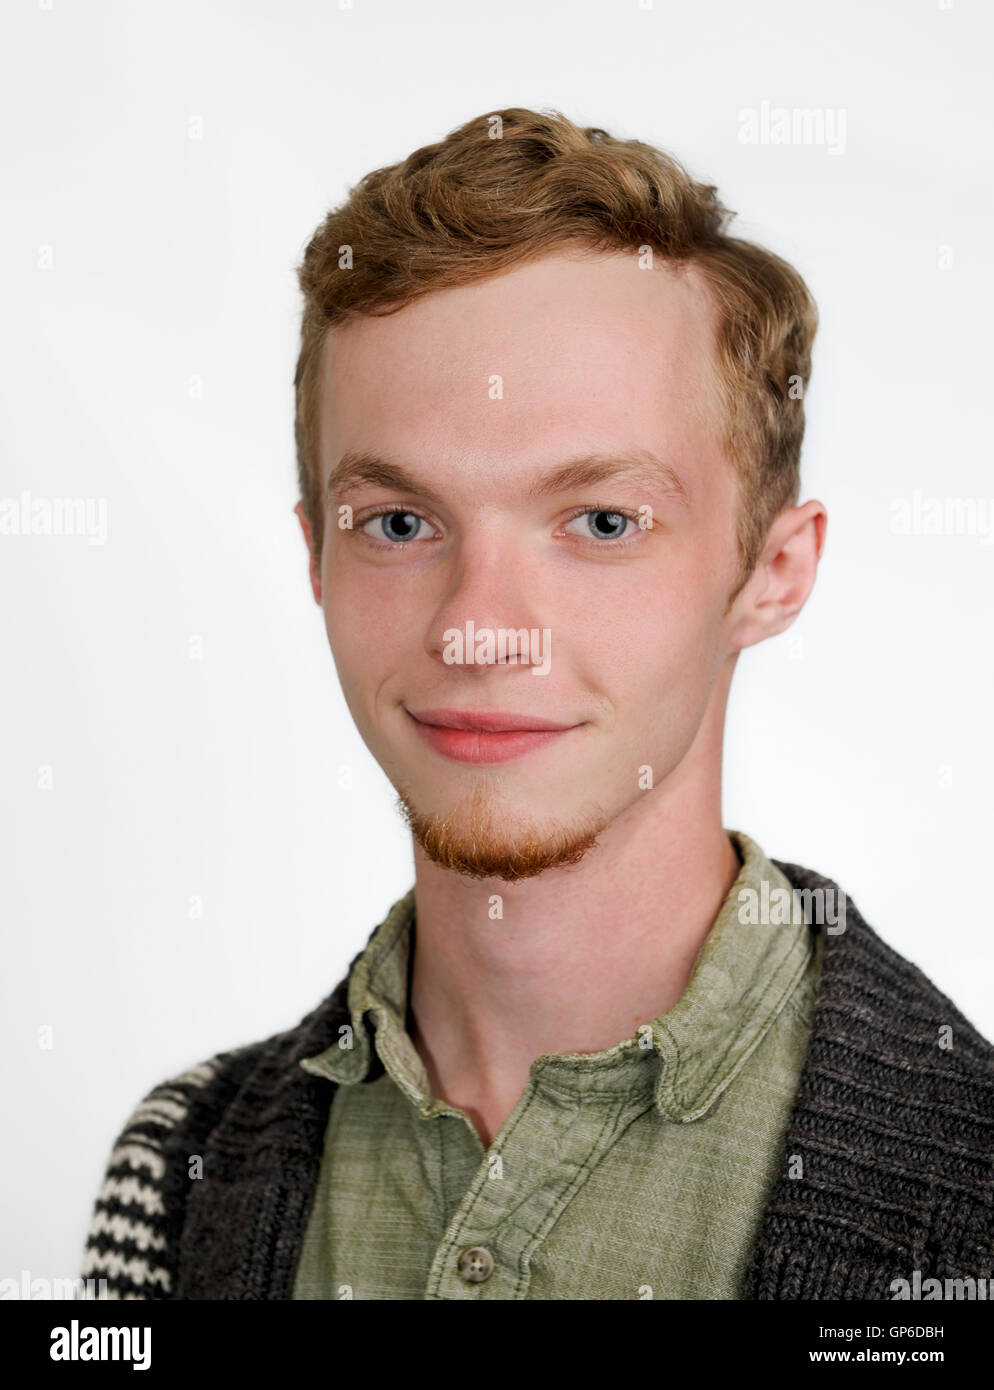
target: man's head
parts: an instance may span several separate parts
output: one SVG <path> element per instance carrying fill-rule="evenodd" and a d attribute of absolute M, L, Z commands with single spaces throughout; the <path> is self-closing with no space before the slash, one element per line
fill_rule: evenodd
<path fill-rule="evenodd" d="M 483 117 L 391 168 L 368 175 L 311 239 L 300 273 L 306 307 L 296 381 L 300 515 L 311 553 L 311 576 L 347 702 L 363 737 L 395 786 L 418 842 L 433 860 L 463 872 L 518 879 L 577 859 L 652 787 L 692 798 L 715 774 L 727 688 L 737 650 L 787 626 L 807 597 L 822 539 L 823 508 L 794 508 L 815 311 L 800 277 L 778 257 L 724 235 L 725 214 L 711 188 L 694 183 L 675 162 L 647 146 L 576 128 L 561 116 L 503 111 L 498 139 Z M 441 710 L 541 717 L 568 730 L 502 761 L 483 762 L 472 736 L 447 736 L 412 716 Z M 547 675 L 529 663 L 453 648 L 450 635 L 470 622 L 481 631 L 548 633 L 551 649 Z"/>

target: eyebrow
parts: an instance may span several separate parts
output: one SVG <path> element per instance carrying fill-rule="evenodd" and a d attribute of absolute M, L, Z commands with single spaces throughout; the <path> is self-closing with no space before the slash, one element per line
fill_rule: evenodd
<path fill-rule="evenodd" d="M 689 505 L 689 494 L 684 482 L 671 465 L 646 450 L 586 454 L 566 461 L 534 481 L 523 494 L 528 500 L 537 500 L 568 491 L 608 484 L 629 484 L 643 487 L 654 494 L 661 493 L 684 505 Z M 438 505 L 443 501 L 432 488 L 400 464 L 367 452 L 346 452 L 330 473 L 326 491 L 326 499 L 366 486 L 416 494 Z"/>

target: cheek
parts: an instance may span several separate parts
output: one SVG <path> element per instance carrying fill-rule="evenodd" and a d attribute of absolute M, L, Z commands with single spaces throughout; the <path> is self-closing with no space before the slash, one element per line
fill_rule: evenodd
<path fill-rule="evenodd" d="M 421 628 L 399 593 L 395 581 L 388 590 L 377 584 L 375 575 L 354 576 L 343 573 L 332 576 L 324 591 L 323 613 L 328 641 L 342 688 L 357 724 L 364 728 L 363 710 L 372 710 L 384 688 L 394 690 L 398 679 L 425 657 Z"/>
<path fill-rule="evenodd" d="M 343 689 L 349 694 L 371 683 L 376 686 L 381 678 L 381 667 L 389 657 L 389 646 L 379 628 L 381 616 L 363 597 L 333 586 L 324 590 L 324 619 L 329 644 Z"/>
<path fill-rule="evenodd" d="M 330 559 L 326 553 L 323 577 L 323 607 L 326 631 L 334 652 L 351 661 L 357 658 L 375 664 L 377 652 L 389 651 L 398 632 L 403 631 L 396 584 L 390 592 L 373 571 L 361 573 L 353 566 L 337 562 L 333 551 Z"/>
<path fill-rule="evenodd" d="M 637 600 L 633 598 L 601 637 L 585 669 L 599 681 L 621 719 L 633 727 L 667 729 L 700 719 L 712 686 L 722 664 L 721 633 L 713 604 L 702 603 L 702 593 L 672 586 L 665 592 L 643 593 Z"/>

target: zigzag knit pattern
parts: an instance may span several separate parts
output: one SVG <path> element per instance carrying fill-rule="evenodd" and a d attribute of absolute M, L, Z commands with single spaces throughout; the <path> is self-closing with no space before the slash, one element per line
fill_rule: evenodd
<path fill-rule="evenodd" d="M 773 1181 L 744 1276 L 743 1299 L 890 1299 L 895 1279 L 990 1279 L 994 1274 L 994 1049 L 922 972 L 878 937 L 848 899 L 845 932 L 826 935 L 810 1040 Z M 348 1016 L 346 975 L 333 993 L 295 1027 L 267 1040 L 223 1053 L 154 1089 L 139 1105 L 115 1144 L 93 1218 L 83 1277 L 107 1278 L 110 1297 L 133 1299 L 289 1299 L 320 1167 L 333 1083 L 302 1071 L 298 1061 L 331 1045 Z M 774 861 L 798 890 L 840 891 L 833 881 L 797 865 Z M 201 1160 L 203 1177 L 190 1176 L 194 1157 Z"/>
<path fill-rule="evenodd" d="M 227 1297 L 221 1293 L 190 1293 L 182 1289 L 180 1274 L 193 1272 L 180 1259 L 191 1194 L 206 1186 L 209 1209 L 220 1167 L 210 1146 L 212 1133 L 240 1110 L 259 1070 L 275 1075 L 280 1097 L 288 1097 L 307 1076 L 295 1062 L 338 1036 L 338 1027 L 349 1020 L 347 1001 L 348 977 L 361 955 L 359 951 L 333 993 L 295 1027 L 263 1041 L 224 1051 L 153 1088 L 139 1103 L 115 1141 L 94 1210 L 84 1254 L 83 1278 L 97 1281 L 93 1295 L 84 1282 L 85 1297 L 133 1300 Z M 202 1180 L 190 1176 L 194 1159 L 207 1167 Z M 334 1088 L 328 1083 L 323 1098 L 326 1111 Z M 248 1123 L 259 1125 L 259 1114 L 254 1113 Z M 229 1232 L 233 1247 L 239 1227 Z M 216 1232 L 221 1243 L 227 1238 L 223 1229 Z"/>
<path fill-rule="evenodd" d="M 83 1278 L 105 1283 L 105 1297 L 112 1299 L 168 1299 L 174 1296 L 175 1256 L 182 1224 L 190 1162 L 195 1156 L 195 1135 L 205 1127 L 196 1123 L 198 1110 L 209 1115 L 220 1098 L 212 1083 L 221 1079 L 223 1067 L 246 1059 L 251 1047 L 220 1054 L 155 1087 L 135 1108 L 114 1144 L 93 1213 L 83 1262 Z"/>

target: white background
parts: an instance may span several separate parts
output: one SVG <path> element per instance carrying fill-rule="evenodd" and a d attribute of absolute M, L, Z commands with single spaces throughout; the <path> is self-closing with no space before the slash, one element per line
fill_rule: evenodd
<path fill-rule="evenodd" d="M 3 619 L 2 797 L 3 1045 L 0 1275 L 74 1276 L 110 1145 L 136 1101 L 156 1082 L 215 1052 L 290 1026 L 327 994 L 372 928 L 413 881 L 410 846 L 388 783 L 356 735 L 338 689 L 296 519 L 291 397 L 300 304 L 293 270 L 317 221 L 363 174 L 502 106 L 544 108 L 670 149 L 741 214 L 736 229 L 791 258 L 810 282 L 822 314 L 809 407 L 804 493 L 827 503 L 830 533 L 816 592 L 796 628 L 740 660 L 728 725 L 725 825 L 748 831 L 768 853 L 835 876 L 883 937 L 921 966 L 988 1037 L 994 1035 L 990 866 L 992 545 L 973 535 L 894 535 L 891 503 L 914 494 L 994 505 L 990 434 L 992 227 L 991 10 L 978 0 L 848 0 L 828 6 L 732 0 L 707 5 L 360 0 L 350 10 L 315 1 L 32 4 L 6 4 L 0 33 L 3 164 L 0 495 L 105 499 L 107 544 L 72 537 L 0 536 Z M 846 147 L 742 144 L 739 112 L 763 104 L 845 111 Z"/>

